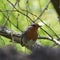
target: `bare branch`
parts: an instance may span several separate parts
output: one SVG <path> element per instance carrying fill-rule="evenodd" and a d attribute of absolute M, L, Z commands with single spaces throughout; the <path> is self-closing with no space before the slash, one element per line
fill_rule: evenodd
<path fill-rule="evenodd" d="M 14 5 L 15 4 L 13 4 L 8 0 L 7 0 L 16 10 L 16 11 L 20 13 L 28 18 L 34 23 L 34 21 L 28 16 L 17 9 Z"/>
<path fill-rule="evenodd" d="M 45 40 L 46 39 L 54 42 L 55 44 L 60 46 L 60 42 L 56 39 L 49 37 L 38 37 L 38 39 L 44 39 Z"/>
<path fill-rule="evenodd" d="M 0 35 L 5 37 L 11 39 L 12 42 L 12 37 L 14 39 L 15 42 L 19 43 L 20 45 L 21 41 L 20 42 L 21 34 L 14 32 L 15 31 L 10 30 L 2 26 L 0 26 Z M 54 39 L 54 38 L 53 39 L 51 37 L 38 37 L 38 39 L 44 39 L 44 40 L 47 39 L 47 40 L 53 41 L 56 44 L 60 46 L 60 42 L 57 39 Z M 11 36 L 11 33 L 12 33 L 12 36 Z M 12 32 L 13 32 L 13 33 Z M 28 48 L 29 48 L 29 47 Z"/>
<path fill-rule="evenodd" d="M 41 13 L 35 20 L 36 21 L 40 18 L 48 7 L 49 3 L 50 5 L 50 0 L 49 0 L 47 4 Z"/>
<path fill-rule="evenodd" d="M 0 35 L 1 35 L 12 40 L 12 36 L 14 38 L 14 42 L 15 41 L 18 43 L 20 43 L 20 39 L 21 35 L 10 30 L 9 30 L 6 28 L 2 26 L 0 26 Z M 13 33 L 11 37 L 11 35 L 12 31 Z"/>

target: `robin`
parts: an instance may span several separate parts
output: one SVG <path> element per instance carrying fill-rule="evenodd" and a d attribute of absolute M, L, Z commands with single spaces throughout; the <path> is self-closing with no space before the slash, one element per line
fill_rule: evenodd
<path fill-rule="evenodd" d="M 39 27 L 42 27 L 35 23 L 31 25 L 22 33 L 21 40 L 21 45 L 24 46 L 24 45 L 28 46 L 32 46 L 35 42 L 37 39 L 38 35 L 37 31 Z"/>

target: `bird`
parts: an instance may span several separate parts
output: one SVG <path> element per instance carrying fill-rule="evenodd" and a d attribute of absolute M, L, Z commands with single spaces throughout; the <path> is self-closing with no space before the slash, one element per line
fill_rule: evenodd
<path fill-rule="evenodd" d="M 32 24 L 22 33 L 21 38 L 21 45 L 24 46 L 24 45 L 29 47 L 33 45 L 37 39 L 38 35 L 38 33 L 37 32 L 39 27 L 42 27 L 38 25 L 40 24 L 34 23 Z"/>

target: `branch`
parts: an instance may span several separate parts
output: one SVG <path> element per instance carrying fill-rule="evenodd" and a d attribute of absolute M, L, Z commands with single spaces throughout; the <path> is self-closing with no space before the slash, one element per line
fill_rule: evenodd
<path fill-rule="evenodd" d="M 50 0 L 49 0 L 47 4 L 41 13 L 35 20 L 36 21 L 40 18 L 48 7 L 50 3 Z"/>
<path fill-rule="evenodd" d="M 30 19 L 33 23 L 35 23 L 29 16 L 20 11 L 15 7 L 13 3 L 12 3 L 8 0 L 7 0 L 16 10 L 18 12 Z"/>
<path fill-rule="evenodd" d="M 15 32 L 6 28 L 2 26 L 0 26 L 0 35 L 1 35 L 7 38 L 11 39 L 11 42 L 13 40 L 18 43 L 20 44 L 21 43 L 20 39 L 21 41 L 20 37 L 21 39 L 21 34 Z M 44 39 L 45 40 L 46 39 L 52 41 L 56 44 L 60 46 L 60 42 L 56 39 L 52 39 L 51 37 L 38 37 L 38 39 Z M 11 36 L 11 34 L 12 34 L 12 35 Z M 13 38 L 13 39 L 12 40 L 12 38 Z M 28 48 L 29 48 L 29 47 L 28 46 Z"/>
<path fill-rule="evenodd" d="M 55 35 L 58 39 L 59 37 L 48 25 L 43 22 L 40 18 L 47 8 L 50 3 L 50 0 L 49 0 L 47 4 L 41 13 L 36 19 L 34 22 L 28 15 L 27 15 L 23 13 L 16 8 L 13 3 L 8 0 L 7 0 L 16 10 L 18 12 L 26 16 L 28 17 L 26 18 L 29 18 L 34 24 L 36 20 L 37 21 L 39 18 L 40 20 L 40 21 L 46 25 Z M 46 32 L 42 29 L 45 33 L 47 33 L 51 38 L 51 35 L 50 34 Z M 34 16 L 35 16 L 35 15 L 34 14 Z"/>
<path fill-rule="evenodd" d="M 17 43 L 22 43 L 20 42 L 20 37 L 22 36 L 20 34 L 16 33 L 2 26 L 0 26 L 0 35 L 1 35 L 12 40 L 13 37 L 14 41 L 16 41 Z M 13 33 L 12 32 L 13 32 Z M 11 35 L 12 34 L 12 35 Z"/>
<path fill-rule="evenodd" d="M 54 39 L 50 37 L 38 37 L 38 39 L 44 39 L 45 40 L 46 39 L 54 42 L 55 44 L 60 46 L 60 42 L 56 39 Z"/>

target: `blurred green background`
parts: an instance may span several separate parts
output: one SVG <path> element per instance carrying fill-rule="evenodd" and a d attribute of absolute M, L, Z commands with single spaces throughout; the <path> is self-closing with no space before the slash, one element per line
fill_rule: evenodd
<path fill-rule="evenodd" d="M 32 25 L 32 21 L 26 16 L 28 16 L 34 21 L 37 17 L 38 16 L 39 16 L 49 1 L 50 0 L 10 0 L 10 2 L 14 5 L 12 5 L 6 0 L 0 0 L 0 25 L 4 25 L 4 23 L 7 28 L 12 30 L 16 32 L 22 33 L 22 31 L 24 31 L 31 23 Z M 50 26 L 57 35 L 60 36 L 60 28 L 59 27 L 60 25 L 58 21 L 58 16 L 52 4 L 53 3 L 50 3 L 45 11 L 40 18 L 43 20 L 41 21 L 43 21 L 49 26 Z M 0 36 L 0 46 L 3 46 L 13 44 L 12 42 L 9 41 L 11 40 L 2 36 Z M 37 43 L 41 43 L 42 45 L 51 46 L 55 44 L 51 41 L 47 40 L 42 39 L 44 40 L 37 39 Z M 56 38 L 53 32 L 43 24 L 40 20 L 39 18 L 36 22 L 36 23 L 41 24 L 44 29 L 48 32 L 49 32 L 49 35 L 50 33 L 52 37 Z M 15 46 L 16 44 L 17 49 L 21 51 L 26 51 L 26 48 L 21 46 L 20 44 L 14 43 Z M 40 28 L 38 31 L 39 36 L 47 36 L 46 32 L 45 34 Z M 23 13 L 20 13 L 21 11 Z M 20 12 L 18 12 L 19 10 Z"/>

